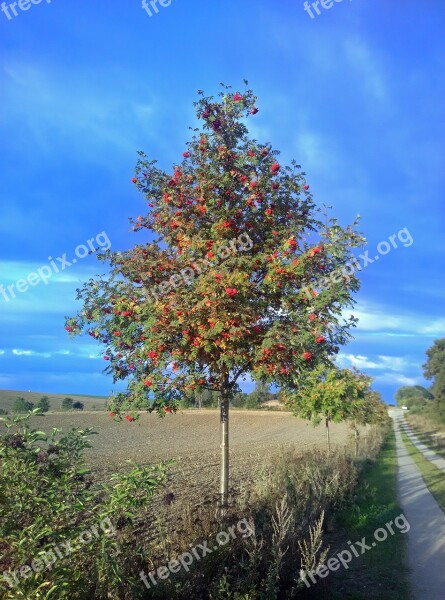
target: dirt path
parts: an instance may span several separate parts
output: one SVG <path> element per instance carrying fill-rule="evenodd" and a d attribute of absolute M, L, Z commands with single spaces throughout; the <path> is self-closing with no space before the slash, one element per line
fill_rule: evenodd
<path fill-rule="evenodd" d="M 411 441 L 422 454 L 431 462 L 438 468 L 445 472 L 445 459 L 437 454 L 420 441 L 418 439 L 410 427 L 402 417 L 400 424 L 401 427 L 404 431 Z M 444 594 L 445 597 L 445 591 Z"/>
<path fill-rule="evenodd" d="M 401 411 L 395 410 L 390 413 L 394 420 L 396 436 L 396 444 L 398 460 L 398 494 L 399 502 L 410 524 L 410 529 L 408 535 L 408 552 L 411 575 L 412 588 L 417 600 L 439 600 L 445 596 L 445 515 L 426 486 L 422 477 L 413 460 L 409 455 L 401 438 L 400 429 Z"/>

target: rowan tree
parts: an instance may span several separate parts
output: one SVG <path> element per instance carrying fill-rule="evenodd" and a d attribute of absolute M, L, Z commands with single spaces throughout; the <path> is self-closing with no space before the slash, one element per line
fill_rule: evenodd
<path fill-rule="evenodd" d="M 357 457 L 359 448 L 360 426 L 369 425 L 383 426 L 389 423 L 390 419 L 388 413 L 387 405 L 383 401 L 380 393 L 369 388 L 364 387 L 364 389 L 358 392 L 348 405 L 348 420 L 354 433 L 355 449 L 355 454 Z M 371 379 L 362 374 L 363 382 L 367 381 L 371 384 Z M 357 371 L 357 377 L 361 377 Z"/>
<path fill-rule="evenodd" d="M 311 421 L 316 425 L 324 419 L 326 430 L 326 436 L 327 452 L 331 453 L 330 432 L 330 423 L 349 420 L 355 423 L 356 432 L 359 424 L 368 423 L 372 413 L 371 406 L 367 399 L 372 379 L 356 370 L 328 368 L 321 364 L 301 379 L 298 388 L 294 391 L 288 391 L 284 393 L 286 405 L 292 409 L 295 415 Z"/>
<path fill-rule="evenodd" d="M 111 414 L 131 421 L 137 418 L 137 411 L 175 412 L 181 396 L 197 389 L 209 389 L 220 394 L 222 449 L 221 497 L 225 502 L 228 491 L 228 431 L 229 401 L 239 389 L 238 384 L 246 376 L 294 391 L 302 374 L 321 362 L 328 364 L 341 345 L 348 341 L 356 319 L 341 317 L 345 307 L 353 305 L 352 293 L 360 287 L 356 276 L 341 270 L 352 261 L 352 249 L 363 245 L 363 238 L 356 230 L 356 222 L 346 228 L 316 206 L 304 173 L 294 160 L 287 167 L 278 163 L 278 151 L 249 137 L 245 120 L 259 112 L 252 90 L 234 93 L 226 85 L 217 98 L 204 96 L 202 90 L 195 105 L 199 126 L 193 129 L 192 137 L 177 163 L 167 172 L 140 151 L 133 182 L 146 200 L 146 211 L 131 222 L 135 231 L 148 230 L 154 238 L 122 252 L 108 251 L 99 257 L 111 266 L 108 275 L 88 281 L 77 293 L 84 306 L 77 316 L 67 319 L 66 328 L 72 335 L 87 333 L 103 345 L 106 370 L 117 381 L 127 381 L 127 390 L 111 398 Z"/>

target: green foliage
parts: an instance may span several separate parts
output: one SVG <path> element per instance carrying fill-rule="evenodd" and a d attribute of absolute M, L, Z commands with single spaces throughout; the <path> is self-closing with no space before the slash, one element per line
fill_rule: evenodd
<path fill-rule="evenodd" d="M 62 402 L 62 410 L 69 410 L 73 409 L 73 399 L 68 397 L 65 397 Z"/>
<path fill-rule="evenodd" d="M 356 453 L 358 453 L 358 447 L 359 425 L 372 424 L 385 425 L 389 419 L 386 406 L 381 399 L 380 394 L 370 389 L 372 379 L 356 370 L 327 369 L 320 367 L 306 377 L 296 392 L 284 395 L 285 403 L 293 409 L 294 415 L 310 420 L 317 425 L 323 418 L 327 429 L 327 447 L 330 452 L 329 423 L 349 420 L 354 430 L 356 439 Z"/>
<path fill-rule="evenodd" d="M 403 386 L 398 389 L 395 395 L 396 400 L 398 406 L 407 405 L 408 407 L 407 401 L 412 398 L 417 398 L 432 399 L 434 395 L 421 385 L 416 385 L 414 386 Z"/>
<path fill-rule="evenodd" d="M 232 406 L 236 407 L 237 408 L 245 408 L 247 403 L 248 398 L 249 394 L 242 392 L 238 392 L 233 396 L 232 401 Z"/>
<path fill-rule="evenodd" d="M 165 407 L 175 409 L 183 395 L 204 387 L 231 397 L 238 391 L 238 380 L 248 377 L 293 390 L 301 374 L 321 363 L 330 364 L 339 347 L 350 339 L 350 328 L 355 326 L 355 318 L 345 320 L 341 315 L 344 308 L 353 304 L 352 294 L 360 288 L 356 274 L 346 274 L 343 268 L 353 260 L 353 249 L 362 246 L 365 239 L 355 231 L 356 223 L 344 228 L 315 203 L 301 168 L 294 160 L 288 167 L 277 163 L 278 151 L 249 137 L 245 121 L 258 111 L 252 90 L 233 94 L 226 85 L 218 98 L 201 96 L 195 106 L 200 124 L 182 156 L 169 173 L 160 169 L 141 151 L 133 181 L 148 205 L 148 212 L 132 222 L 135 231 L 147 229 L 156 241 L 139 244 L 124 252 L 107 252 L 100 258 L 110 263 L 110 276 L 90 280 L 77 293 L 84 306 L 77 316 L 67 319 L 66 329 L 73 335 L 88 334 L 103 344 L 106 370 L 117 381 L 127 381 L 127 391 L 112 398 L 111 410 L 119 414 L 144 409 L 163 414 Z"/>
<path fill-rule="evenodd" d="M 84 462 L 84 450 L 91 447 L 89 439 L 94 433 L 92 428 L 74 429 L 65 435 L 58 429 L 53 429 L 50 434 L 31 428 L 28 415 L 3 420 L 3 428 L 0 437 L 0 541 L 5 576 L 0 585 L 4 590 L 3 598 L 69 599 L 87 597 L 123 597 L 131 577 L 126 561 L 132 559 L 121 552 L 121 534 L 131 527 L 138 513 L 147 506 L 155 491 L 165 481 L 167 464 L 141 467 L 132 462 L 130 472 L 113 475 L 110 484 L 99 484 L 93 479 Z M 29 570 L 25 579 L 17 570 L 24 565 L 34 565 L 33 560 L 47 565 L 56 546 L 63 553 L 61 558 L 57 552 L 53 564 L 46 568 Z M 63 556 L 67 541 L 78 549 Z M 37 408 L 32 415 L 43 416 Z M 94 532 L 90 537 L 83 536 L 84 532 Z"/>
<path fill-rule="evenodd" d="M 403 405 L 404 404 L 409 409 L 414 409 L 412 408 L 420 409 L 426 407 L 429 403 L 429 402 L 425 397 L 421 396 L 412 396 L 405 398 Z"/>
<path fill-rule="evenodd" d="M 49 411 L 50 407 L 50 402 L 48 396 L 45 396 L 41 397 L 36 406 L 36 408 L 39 408 L 44 413 Z"/>
<path fill-rule="evenodd" d="M 439 373 L 442 369 L 445 363 L 445 338 L 440 338 L 442 339 L 435 340 L 432 347 L 428 349 L 426 353 L 427 357 L 427 361 L 423 366 L 424 371 L 424 375 L 426 379 L 434 379 Z"/>
<path fill-rule="evenodd" d="M 255 388 L 248 398 L 246 406 L 250 408 L 256 406 L 254 407 L 259 407 L 265 402 L 269 401 L 273 398 L 273 394 L 270 391 L 270 384 L 260 381 L 256 381 Z"/>
<path fill-rule="evenodd" d="M 427 350 L 427 361 L 423 366 L 424 370 L 424 374 L 427 379 L 433 379 L 432 391 L 434 396 L 434 404 L 430 413 L 432 417 L 445 424 L 445 338 L 435 340 L 433 346 Z"/>
<path fill-rule="evenodd" d="M 84 405 L 83 403 L 79 401 L 75 401 L 74 403 L 73 401 L 72 408 L 75 410 L 84 410 Z"/>
<path fill-rule="evenodd" d="M 27 401 L 22 397 L 17 397 L 14 401 L 12 411 L 13 409 L 13 413 L 25 413 L 29 411 L 33 410 L 34 406 L 33 402 Z"/>
<path fill-rule="evenodd" d="M 440 369 L 436 375 L 433 390 L 434 388 L 435 403 L 434 410 L 437 415 L 438 419 L 441 423 L 445 423 L 445 363 Z"/>
<path fill-rule="evenodd" d="M 0 408 L 0 415 L 7 415 L 8 413 L 8 411 L 4 409 Z"/>
<path fill-rule="evenodd" d="M 285 395 L 285 401 L 297 416 L 310 420 L 316 425 L 323 419 L 336 422 L 352 419 L 359 421 L 360 423 L 367 422 L 367 413 L 364 401 L 369 390 L 371 379 L 355 371 L 347 369 L 340 370 L 336 368 L 328 369 L 320 367 L 306 377 L 299 388 L 294 393 Z"/>

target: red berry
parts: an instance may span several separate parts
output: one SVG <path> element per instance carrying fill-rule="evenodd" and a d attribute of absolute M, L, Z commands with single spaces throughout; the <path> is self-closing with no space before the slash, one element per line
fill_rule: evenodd
<path fill-rule="evenodd" d="M 275 162 L 277 163 L 272 164 L 271 169 L 272 174 L 277 174 L 280 169 L 281 168 L 279 163 Z"/>
<path fill-rule="evenodd" d="M 307 361 L 311 360 L 312 356 L 312 353 L 308 352 L 304 352 L 303 354 L 302 352 L 302 358 Z"/>
<path fill-rule="evenodd" d="M 225 290 L 228 296 L 231 297 L 235 296 L 238 292 L 238 290 L 234 288 L 226 288 Z"/>

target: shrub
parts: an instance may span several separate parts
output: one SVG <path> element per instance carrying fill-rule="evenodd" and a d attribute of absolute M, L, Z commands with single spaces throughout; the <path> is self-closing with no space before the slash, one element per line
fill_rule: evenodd
<path fill-rule="evenodd" d="M 40 408 L 43 413 L 48 412 L 50 408 L 50 402 L 48 396 L 42 396 L 38 402 L 36 406 L 36 408 Z"/>
<path fill-rule="evenodd" d="M 96 598 L 128 598 L 133 581 L 132 554 L 123 553 L 121 549 L 138 513 L 146 508 L 155 491 L 165 479 L 167 464 L 141 467 L 132 462 L 129 472 L 112 475 L 111 484 L 98 484 L 85 467 L 83 456 L 85 449 L 91 447 L 89 438 L 94 433 L 92 429 L 74 429 L 66 435 L 56 428 L 48 435 L 30 427 L 29 415 L 2 419 L 4 426 L 0 436 L 0 546 L 2 550 L 0 564 L 3 579 L 0 583 L 5 599 L 67 599 L 91 597 Z M 33 416 L 42 412 L 35 410 Z"/>
<path fill-rule="evenodd" d="M 34 406 L 32 402 L 27 401 L 22 397 L 18 397 L 14 400 L 13 405 L 13 412 L 16 413 L 25 413 L 29 411 L 33 410 Z"/>
<path fill-rule="evenodd" d="M 71 398 L 67 397 L 66 396 L 62 402 L 62 409 L 65 410 L 71 410 L 73 407 L 73 401 Z"/>
<path fill-rule="evenodd" d="M 83 403 L 79 401 L 75 401 L 74 403 L 73 401 L 72 408 L 75 410 L 84 410 L 84 405 Z"/>

